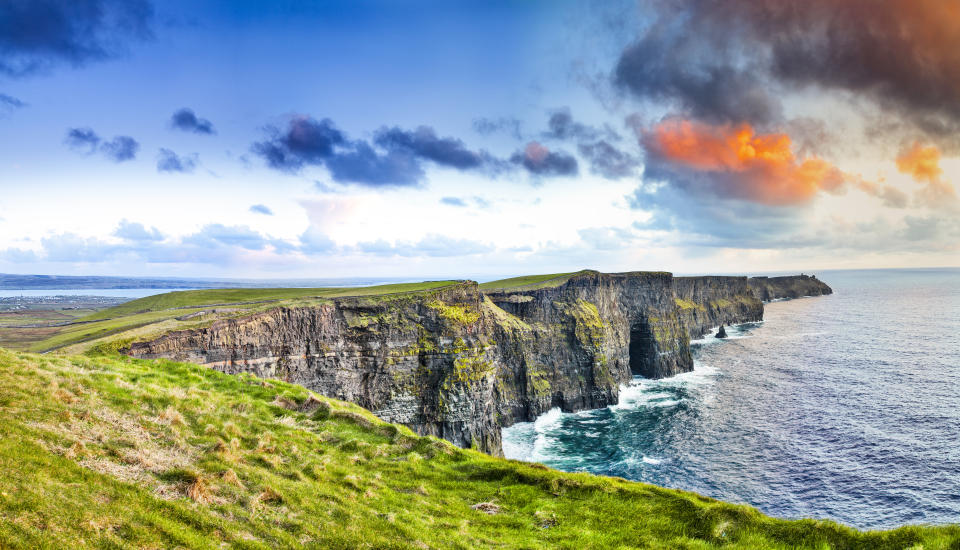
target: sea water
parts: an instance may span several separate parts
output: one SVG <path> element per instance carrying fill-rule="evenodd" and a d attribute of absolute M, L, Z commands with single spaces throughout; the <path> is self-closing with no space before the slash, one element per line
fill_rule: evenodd
<path fill-rule="evenodd" d="M 726 501 L 749 504 L 772 516 L 827 518 L 863 529 L 888 528 L 904 524 L 960 522 L 960 269 L 906 270 L 828 271 L 817 274 L 836 291 L 834 295 L 765 304 L 765 321 L 732 327 L 726 340 L 709 337 L 694 342 L 695 371 L 663 380 L 635 379 L 621 390 L 619 404 L 607 408 L 570 414 L 554 410 L 531 422 L 504 429 L 504 452 L 510 458 L 537 461 L 564 470 L 613 475 L 696 492 Z"/>

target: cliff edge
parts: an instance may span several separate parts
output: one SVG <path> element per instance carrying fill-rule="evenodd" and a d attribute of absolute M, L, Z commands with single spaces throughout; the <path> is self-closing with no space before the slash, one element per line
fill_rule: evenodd
<path fill-rule="evenodd" d="M 429 290 L 376 296 L 339 297 L 307 305 L 281 306 L 245 316 L 219 320 L 200 328 L 170 332 L 157 338 L 129 344 L 123 351 L 140 358 L 168 358 L 201 364 L 226 373 L 246 372 L 296 383 L 327 396 L 357 403 L 389 422 L 405 424 L 421 435 L 437 435 L 463 447 L 472 446 L 493 454 L 502 454 L 500 429 L 514 423 L 531 420 L 555 406 L 569 412 L 616 404 L 620 386 L 636 375 L 657 379 L 693 370 L 690 341 L 717 326 L 763 320 L 763 301 L 832 293 L 831 289 L 814 277 L 677 277 L 661 272 L 604 273 L 585 271 L 518 286 L 461 282 Z"/>

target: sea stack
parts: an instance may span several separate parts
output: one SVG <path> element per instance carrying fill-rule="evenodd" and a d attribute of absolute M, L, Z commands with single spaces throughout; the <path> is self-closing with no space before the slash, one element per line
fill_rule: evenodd
<path fill-rule="evenodd" d="M 721 325 L 715 336 L 717 338 L 726 338 L 727 336 L 724 326 L 725 325 Z"/>

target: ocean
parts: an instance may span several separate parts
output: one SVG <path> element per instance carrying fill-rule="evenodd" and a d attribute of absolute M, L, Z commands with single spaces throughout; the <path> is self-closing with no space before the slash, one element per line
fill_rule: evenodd
<path fill-rule="evenodd" d="M 817 276 L 834 289 L 834 295 L 767 303 L 763 322 L 734 326 L 727 341 L 708 337 L 694 343 L 695 371 L 659 381 L 636 378 L 622 390 L 618 406 L 570 414 L 554 409 L 533 422 L 514 425 L 504 430 L 504 450 L 507 457 L 540 462 L 565 471 L 587 471 L 692 491 L 726 501 L 749 504 L 774 517 L 830 519 L 862 529 L 890 528 L 906 524 L 960 523 L 960 269 L 929 269 L 921 270 L 818 271 Z"/>

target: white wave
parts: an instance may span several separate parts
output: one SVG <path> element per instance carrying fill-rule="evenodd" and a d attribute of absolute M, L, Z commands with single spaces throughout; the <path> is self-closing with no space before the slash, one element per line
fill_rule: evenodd
<path fill-rule="evenodd" d="M 762 325 L 763 321 L 727 325 L 725 331 L 727 334 L 727 338 L 717 338 L 716 334 L 720 326 L 712 327 L 708 330 L 707 334 L 698 339 L 690 339 L 690 346 L 698 346 L 714 344 L 727 340 L 733 340 L 751 337 L 751 330 Z"/>
<path fill-rule="evenodd" d="M 715 379 L 722 372 L 717 368 L 695 361 L 693 371 L 678 374 L 672 377 L 655 381 L 656 384 L 664 386 L 676 386 L 680 385 L 691 386 L 700 386 L 713 383 Z"/>
<path fill-rule="evenodd" d="M 507 458 L 526 461 L 532 461 L 536 436 L 533 422 L 525 422 L 515 424 L 509 427 L 502 429 L 502 444 L 504 456 Z"/>
<path fill-rule="evenodd" d="M 649 457 L 645 455 L 642 458 L 642 462 L 646 464 L 653 465 L 657 465 L 662 464 L 663 460 L 658 458 L 650 457 Z"/>
<path fill-rule="evenodd" d="M 542 433 L 558 425 L 562 421 L 563 413 L 560 408 L 555 407 L 537 418 L 534 422 L 534 428 L 537 433 Z"/>

